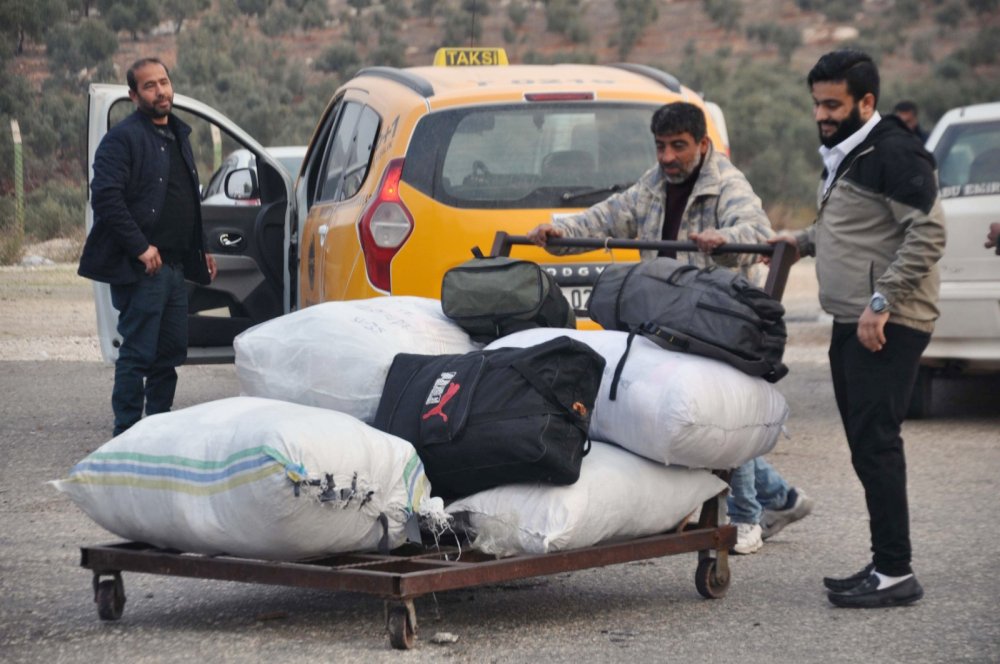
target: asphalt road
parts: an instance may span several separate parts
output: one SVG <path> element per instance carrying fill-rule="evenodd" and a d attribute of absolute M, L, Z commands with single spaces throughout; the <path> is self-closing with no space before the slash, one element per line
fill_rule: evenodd
<path fill-rule="evenodd" d="M 788 479 L 815 497 L 815 514 L 778 535 L 757 555 L 732 559 L 733 583 L 724 600 L 703 600 L 693 587 L 694 553 L 423 597 L 416 601 L 420 641 L 412 652 L 391 651 L 383 631 L 383 603 L 372 596 L 125 573 L 127 605 L 119 623 L 99 622 L 93 601 L 90 572 L 79 567 L 79 547 L 115 540 L 47 484 L 107 439 L 112 368 L 96 362 L 0 361 L 0 552 L 0 660 L 7 662 L 155 662 L 428 661 L 521 662 L 636 661 L 843 662 L 987 662 L 1000 660 L 1000 575 L 993 549 L 1000 448 L 997 380 L 941 381 L 937 394 L 939 409 L 948 415 L 906 424 L 916 571 L 927 592 L 925 600 L 909 608 L 869 611 L 831 609 L 819 586 L 823 574 L 855 572 L 867 559 L 867 525 L 860 487 L 853 475 L 835 411 L 824 361 L 793 361 L 791 374 L 779 384 L 792 408 L 788 435 L 769 457 Z M 177 407 L 238 394 L 233 366 L 182 368 Z M 441 646 L 430 641 L 439 631 L 458 636 L 458 641 Z"/>
<path fill-rule="evenodd" d="M 785 356 L 792 373 L 778 384 L 791 406 L 788 434 L 769 457 L 788 479 L 816 499 L 815 514 L 772 538 L 758 555 L 731 558 L 733 584 L 724 600 L 705 600 L 694 590 L 695 553 L 437 594 L 416 599 L 420 638 L 414 651 L 391 651 L 384 630 L 383 602 L 368 595 L 124 573 L 127 602 L 122 620 L 110 624 L 97 619 L 89 571 L 79 567 L 79 547 L 116 541 L 45 482 L 65 476 L 70 467 L 109 438 L 112 368 L 97 361 L 88 283 L 72 277 L 72 270 L 0 272 L 0 662 L 378 662 L 616 662 L 626 660 L 660 662 L 1000 662 L 1000 566 L 993 551 L 1000 466 L 1000 377 L 937 381 L 934 419 L 906 423 L 904 430 L 908 457 L 915 567 L 927 597 L 912 607 L 861 612 L 831 608 L 820 586 L 822 575 L 853 573 L 868 560 L 868 532 L 862 492 L 853 474 L 832 396 L 823 346 L 829 324 L 816 321 L 815 285 L 808 266 L 798 266 L 786 295 L 790 337 Z M 176 407 L 182 407 L 239 393 L 233 366 L 182 367 Z M 438 645 L 432 639 L 438 632 L 453 635 L 458 641 Z"/>

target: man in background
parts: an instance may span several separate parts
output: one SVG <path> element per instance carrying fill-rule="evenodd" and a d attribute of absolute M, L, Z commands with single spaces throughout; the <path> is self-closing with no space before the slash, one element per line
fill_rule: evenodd
<path fill-rule="evenodd" d="M 919 138 L 922 144 L 926 142 L 928 135 L 920 126 L 918 117 L 919 111 L 917 104 L 909 100 L 902 100 L 896 104 L 893 110 L 893 114 L 897 116 L 911 132 Z"/>

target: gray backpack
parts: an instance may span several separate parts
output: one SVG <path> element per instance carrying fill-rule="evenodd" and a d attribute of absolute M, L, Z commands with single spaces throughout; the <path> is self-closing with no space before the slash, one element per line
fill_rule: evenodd
<path fill-rule="evenodd" d="M 588 303 L 590 317 L 606 329 L 630 332 L 629 343 L 635 334 L 641 334 L 666 349 L 700 355 L 721 360 L 750 375 L 775 383 L 789 372 L 782 358 L 787 337 L 782 304 L 736 272 L 721 268 L 699 268 L 671 258 L 662 257 L 647 262 L 611 265 L 598 278 Z M 627 354 L 627 349 L 616 371 L 610 397 L 614 398 L 619 377 Z"/>
<path fill-rule="evenodd" d="M 443 313 L 468 332 L 473 340 L 486 343 L 511 333 L 537 327 L 575 328 L 576 321 L 574 312 L 552 275 L 533 262 L 505 257 L 484 257 L 477 246 L 473 251 L 475 258 L 447 271 L 443 277 L 441 299 Z"/>

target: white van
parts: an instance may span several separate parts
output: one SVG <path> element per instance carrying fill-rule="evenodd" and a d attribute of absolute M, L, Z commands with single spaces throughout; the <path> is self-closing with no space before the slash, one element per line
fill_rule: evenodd
<path fill-rule="evenodd" d="M 938 373 L 993 372 L 1000 371 L 1000 255 L 983 246 L 991 222 L 1000 222 L 1000 102 L 955 108 L 947 112 L 936 125 L 925 146 L 933 153 L 938 165 L 941 195 L 947 226 L 947 246 L 941 262 L 940 317 L 931 341 L 921 360 L 921 369 L 910 410 L 911 416 L 923 417 L 929 414 L 932 378 Z"/>

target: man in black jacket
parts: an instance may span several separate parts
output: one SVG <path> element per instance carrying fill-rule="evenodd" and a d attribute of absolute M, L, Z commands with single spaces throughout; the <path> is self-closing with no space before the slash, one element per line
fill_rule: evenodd
<path fill-rule="evenodd" d="M 912 572 L 905 457 L 900 433 L 924 348 L 928 344 L 938 313 L 939 278 L 937 264 L 944 251 L 945 231 L 933 157 L 923 147 L 921 142 L 894 114 L 881 118 L 876 109 L 879 90 L 879 72 L 869 56 L 856 50 L 829 52 L 818 61 L 808 75 L 825 167 L 819 189 L 819 210 L 815 225 L 791 238 L 804 255 L 815 255 L 821 305 L 834 319 L 829 355 L 835 396 L 851 452 L 852 464 L 864 489 L 870 521 L 872 562 L 859 572 L 845 578 L 823 578 L 830 602 L 838 606 L 863 608 L 905 605 L 921 599 L 924 591 Z"/>
<path fill-rule="evenodd" d="M 191 128 L 171 114 L 174 93 L 166 66 L 156 58 L 137 60 L 126 73 L 130 97 L 137 110 L 109 131 L 95 153 L 93 180 L 91 186 L 94 224 L 86 240 L 78 272 L 81 276 L 110 284 L 112 303 L 119 313 L 118 331 L 123 339 L 116 364 L 113 393 L 114 435 L 121 434 L 143 416 L 171 410 L 177 381 L 176 367 L 186 360 L 188 303 L 185 278 L 208 285 L 217 273 L 214 258 L 205 252 L 201 223 L 198 174 L 189 140 Z"/>

